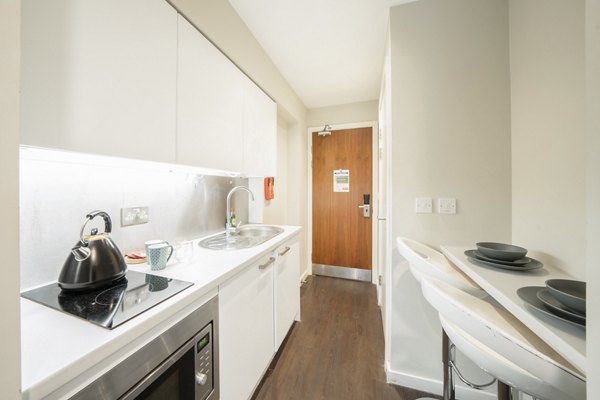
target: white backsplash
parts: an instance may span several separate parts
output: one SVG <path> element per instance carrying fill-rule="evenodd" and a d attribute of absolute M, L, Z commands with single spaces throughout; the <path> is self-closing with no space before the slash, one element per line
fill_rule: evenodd
<path fill-rule="evenodd" d="M 226 195 L 231 187 L 242 184 L 247 186 L 247 178 L 229 177 L 224 173 L 149 162 L 80 154 L 52 150 L 22 147 L 20 169 L 20 233 L 21 289 L 27 288 L 56 280 L 69 251 L 77 243 L 80 230 L 87 213 L 94 210 L 103 210 L 109 214 L 113 223 L 111 236 L 122 252 L 126 252 L 143 248 L 144 241 L 152 239 L 163 239 L 174 242 L 196 238 L 224 229 Z M 149 206 L 149 223 L 121 228 L 121 207 Z M 233 198 L 237 218 L 248 222 L 248 201 L 246 196 L 236 194 Z M 85 228 L 96 227 L 103 232 L 103 222 L 101 218 L 97 218 Z"/>

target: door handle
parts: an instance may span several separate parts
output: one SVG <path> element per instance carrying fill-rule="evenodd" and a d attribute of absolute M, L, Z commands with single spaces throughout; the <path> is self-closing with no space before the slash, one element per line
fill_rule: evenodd
<path fill-rule="evenodd" d="M 370 194 L 366 193 L 367 194 L 363 194 L 363 203 L 364 204 L 357 206 L 362 209 L 364 218 L 370 218 Z"/>
<path fill-rule="evenodd" d="M 265 269 L 276 261 L 275 257 L 270 257 L 268 261 L 266 263 L 262 264 L 259 265 L 259 269 L 261 270 Z"/>
<path fill-rule="evenodd" d="M 370 206 L 369 204 L 366 204 L 362 205 L 357 206 L 362 209 L 363 213 L 363 217 L 366 218 L 370 218 Z"/>
<path fill-rule="evenodd" d="M 289 251 L 290 251 L 290 247 L 286 246 L 286 247 L 282 252 L 278 253 L 279 256 L 283 256 L 284 255 Z"/>

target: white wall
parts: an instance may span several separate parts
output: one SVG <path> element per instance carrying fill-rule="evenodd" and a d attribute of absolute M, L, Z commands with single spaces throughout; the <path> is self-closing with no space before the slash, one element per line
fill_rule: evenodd
<path fill-rule="evenodd" d="M 527 1 L 510 0 L 510 45 L 513 160 L 513 240 L 535 251 L 539 258 L 562 268 L 575 277 L 588 281 L 587 371 L 588 381 L 587 399 L 600 399 L 600 384 L 594 377 L 600 373 L 600 345 L 597 339 L 600 332 L 600 278 L 597 249 L 600 238 L 600 134 L 600 103 L 600 4 L 599 0 Z"/>
<path fill-rule="evenodd" d="M 226 197 L 231 188 L 239 184 L 247 185 L 247 179 L 211 176 L 197 173 L 193 168 L 178 169 L 174 165 L 26 147 L 21 152 L 20 175 L 20 213 L 21 287 L 25 288 L 56 280 L 70 250 L 78 240 L 80 230 L 87 213 L 94 210 L 102 210 L 108 213 L 112 220 L 112 238 L 122 252 L 141 250 L 145 241 L 155 239 L 163 239 L 175 244 L 179 241 L 195 239 L 224 229 Z M 149 206 L 149 223 L 122 227 L 120 215 L 121 207 Z M 232 198 L 231 203 L 239 220 L 248 221 L 248 196 L 244 193 L 237 193 Z M 86 233 L 93 227 L 104 230 L 102 219 L 97 218 L 87 226 Z"/>
<path fill-rule="evenodd" d="M 265 202 L 264 213 L 264 223 L 273 224 L 282 224 L 302 226 L 303 228 L 300 234 L 300 277 L 306 273 L 310 261 L 308 253 L 307 237 L 308 207 L 307 184 L 307 145 L 306 136 L 307 128 L 305 123 L 294 122 L 291 118 L 287 118 L 279 115 L 278 124 L 278 153 L 277 166 L 278 174 L 275 178 L 275 199 Z"/>
<path fill-rule="evenodd" d="M 585 0 L 546 1 L 542 0 L 510 0 L 510 46 L 512 149 L 512 241 L 529 249 L 532 255 L 544 262 L 560 267 L 579 279 L 585 279 L 586 194 L 585 119 Z"/>
<path fill-rule="evenodd" d="M 0 211 L 0 253 L 3 259 L 2 288 L 0 292 L 0 310 L 3 325 L 0 331 L 0 358 L 2 362 L 0 377 L 0 389 L 3 399 L 20 399 L 21 368 L 20 355 L 19 257 L 19 211 L 18 185 L 19 103 L 20 60 L 20 0 L 3 0 L 0 4 L 0 82 L 0 194 L 2 200 Z"/>
<path fill-rule="evenodd" d="M 366 102 L 352 103 L 325 107 L 319 108 L 309 109 L 307 116 L 307 124 L 310 128 L 327 124 L 331 125 L 361 122 L 376 121 L 378 117 L 378 101 L 364 101 Z"/>
<path fill-rule="evenodd" d="M 287 217 L 288 224 L 303 226 L 303 230 L 300 235 L 300 244 L 301 254 L 300 273 L 304 274 L 309 267 L 310 257 L 307 253 L 307 234 L 306 229 L 309 216 L 307 212 L 308 208 L 307 181 L 307 127 L 305 123 L 296 123 L 288 125 L 288 142 L 286 155 L 287 159 Z"/>
<path fill-rule="evenodd" d="M 600 242 L 600 181 L 600 111 L 600 57 L 600 0 L 586 0 L 586 108 L 587 114 L 586 141 L 587 177 L 586 181 L 587 193 L 586 237 L 587 241 L 586 256 L 587 271 L 586 276 L 589 288 L 588 293 L 587 311 L 590 318 L 587 327 L 587 336 L 589 340 L 587 344 L 588 377 L 595 377 L 600 376 L 600 339 L 600 317 L 600 269 L 598 263 L 598 252 L 597 247 Z M 600 379 L 588 379 L 587 398 L 591 400 L 600 399 Z"/>
<path fill-rule="evenodd" d="M 424 0 L 391 8 L 390 20 L 392 101 L 392 237 L 407 236 L 434 246 L 443 244 L 470 245 L 482 240 L 511 241 L 511 206 L 510 109 L 508 43 L 508 14 L 507 1 L 493 0 Z M 414 310 L 429 307 L 418 293 L 418 285 L 394 253 L 392 301 L 392 344 L 391 370 L 406 378 L 411 376 L 440 382 L 442 377 L 441 358 L 438 345 L 441 341 L 440 328 L 434 315 L 423 318 Z M 456 215 L 414 214 L 415 197 L 456 197 L 458 211 Z M 436 350 L 431 354 L 432 343 Z"/>
<path fill-rule="evenodd" d="M 287 123 L 279 118 L 277 126 L 277 175 L 275 178 L 275 198 L 264 202 L 264 207 L 263 211 L 264 215 L 263 222 L 269 224 L 287 224 L 287 195 L 288 197 L 287 180 L 288 175 L 287 168 L 288 159 L 287 156 L 287 145 L 288 130 Z"/>
<path fill-rule="evenodd" d="M 393 176 L 394 232 L 408 234 L 431 245 L 448 244 L 471 244 L 481 240 L 510 240 L 510 179 L 510 128 L 507 11 L 506 1 L 484 0 L 426 0 L 395 7 L 391 11 L 392 47 Z M 457 215 L 414 214 L 414 200 L 416 196 L 456 197 L 458 211 Z"/>

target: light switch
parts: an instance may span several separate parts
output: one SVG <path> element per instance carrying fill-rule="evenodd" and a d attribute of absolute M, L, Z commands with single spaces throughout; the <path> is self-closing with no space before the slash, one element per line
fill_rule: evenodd
<path fill-rule="evenodd" d="M 438 212 L 441 214 L 456 214 L 456 199 L 454 198 L 441 198 L 439 199 L 438 200 Z"/>
<path fill-rule="evenodd" d="M 432 202 L 432 198 L 428 197 L 421 197 L 415 199 L 415 212 L 418 213 L 432 213 L 433 211 Z"/>

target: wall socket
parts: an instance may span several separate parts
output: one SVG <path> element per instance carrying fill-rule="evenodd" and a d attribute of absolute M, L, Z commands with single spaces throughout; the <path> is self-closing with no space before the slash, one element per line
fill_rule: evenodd
<path fill-rule="evenodd" d="M 432 213 L 433 211 L 433 202 L 431 197 L 422 197 L 420 198 L 416 198 L 415 201 L 415 212 L 418 213 Z"/>
<path fill-rule="evenodd" d="M 439 198 L 438 201 L 438 212 L 441 214 L 456 214 L 456 199 L 454 198 Z"/>
<path fill-rule="evenodd" d="M 121 226 L 124 227 L 133 225 L 144 224 L 149 222 L 149 207 L 145 206 L 137 207 L 121 208 Z"/>

